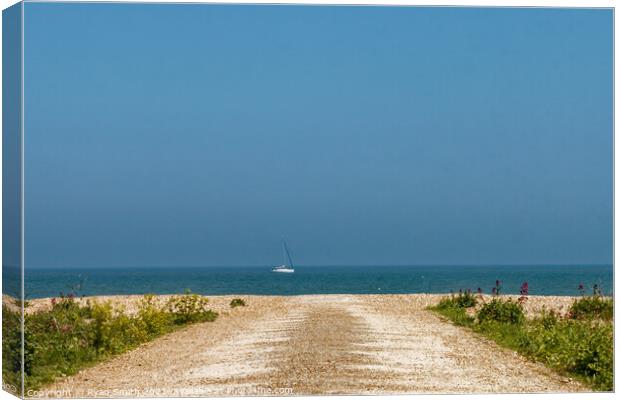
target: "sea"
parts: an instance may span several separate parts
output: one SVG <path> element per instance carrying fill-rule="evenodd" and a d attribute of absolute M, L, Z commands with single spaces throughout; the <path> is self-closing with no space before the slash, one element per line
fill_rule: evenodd
<path fill-rule="evenodd" d="M 613 294 L 613 267 L 609 265 L 592 265 L 464 266 L 430 266 L 296 266 L 293 274 L 271 272 L 271 267 L 150 267 L 112 268 L 25 268 L 25 293 L 27 299 L 58 296 L 74 291 L 79 295 L 166 294 L 182 293 L 187 290 L 195 293 L 208 295 L 243 294 L 270 295 L 336 294 L 375 294 L 446 293 L 468 290 L 490 293 L 498 279 L 504 294 L 518 294 L 522 284 L 528 281 L 529 295 L 579 295 L 578 286 L 583 283 L 587 294 L 595 284 L 606 294 Z"/>

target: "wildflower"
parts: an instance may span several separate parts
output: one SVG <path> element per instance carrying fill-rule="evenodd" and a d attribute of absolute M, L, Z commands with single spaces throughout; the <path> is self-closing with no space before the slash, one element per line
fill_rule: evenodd
<path fill-rule="evenodd" d="M 520 289 L 520 293 L 521 295 L 518 300 L 519 304 L 523 304 L 527 299 L 527 298 L 529 291 L 529 287 L 528 282 L 524 282 L 521 286 Z"/>
<path fill-rule="evenodd" d="M 493 293 L 495 295 L 499 295 L 501 290 L 501 281 L 496 279 L 495 286 Z"/>

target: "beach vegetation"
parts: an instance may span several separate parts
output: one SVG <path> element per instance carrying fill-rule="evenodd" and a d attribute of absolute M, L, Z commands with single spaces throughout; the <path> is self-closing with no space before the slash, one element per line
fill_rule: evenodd
<path fill-rule="evenodd" d="M 188 290 L 186 290 L 185 294 L 180 296 L 173 296 L 168 302 L 167 307 L 169 312 L 174 318 L 174 322 L 177 324 L 183 324 L 209 321 L 213 321 L 217 318 L 217 313 L 207 309 L 208 299 L 197 294 L 193 294 Z"/>
<path fill-rule="evenodd" d="M 152 295 L 146 295 L 140 301 L 137 312 L 130 314 L 119 308 L 112 307 L 112 303 L 78 302 L 75 296 L 64 296 L 59 299 L 52 299 L 49 309 L 28 312 L 25 316 L 25 342 L 24 379 L 26 389 L 36 389 L 44 384 L 52 382 L 55 378 L 74 374 L 83 368 L 108 357 L 132 349 L 143 343 L 192 323 L 214 320 L 218 314 L 206 308 L 207 298 L 190 293 L 179 296 L 173 296 L 166 304 L 159 306 Z M 21 348 L 20 313 L 3 305 L 3 380 L 20 388 Z"/>
<path fill-rule="evenodd" d="M 564 371 L 583 379 L 587 383 L 597 390 L 609 391 L 613 390 L 613 324 L 602 321 L 589 321 L 579 320 L 563 317 L 550 311 L 545 311 L 542 315 L 531 320 L 519 333 L 519 340 L 515 346 L 511 346 L 525 355 L 542 362 L 557 370 Z"/>
<path fill-rule="evenodd" d="M 444 302 L 435 307 L 435 309 L 448 318 L 457 325 L 462 326 L 470 326 L 474 323 L 474 318 L 467 314 L 466 309 L 458 306 L 451 302 Z"/>
<path fill-rule="evenodd" d="M 567 315 L 544 309 L 541 314 L 526 318 L 522 308 L 527 292 L 522 290 L 520 301 L 505 300 L 495 295 L 490 302 L 482 305 L 473 317 L 450 296 L 443 299 L 431 309 L 447 318 L 457 325 L 465 326 L 505 347 L 516 351 L 529 358 L 543 363 L 559 372 L 578 379 L 599 391 L 613 391 L 613 325 L 611 321 L 613 313 L 613 300 L 599 296 L 583 297 L 575 301 Z"/>
<path fill-rule="evenodd" d="M 589 319 L 601 319 L 607 321 L 611 321 L 613 318 L 613 300 L 610 298 L 606 298 L 599 295 L 594 295 L 590 296 L 584 296 L 574 302 L 569 310 L 569 316 L 574 319 L 586 320 Z"/>
<path fill-rule="evenodd" d="M 460 290 L 457 295 L 451 294 L 452 295 L 441 300 L 440 304 L 443 304 L 444 307 L 455 306 L 461 308 L 467 308 L 476 306 L 477 302 L 476 296 L 472 294 L 471 290 L 465 290 L 467 291 Z"/>
<path fill-rule="evenodd" d="M 240 306 L 246 306 L 246 302 L 243 299 L 239 298 L 233 298 L 230 303 L 230 307 L 233 308 Z"/>
<path fill-rule="evenodd" d="M 9 387 L 13 388 L 13 394 L 17 394 L 17 388 L 21 387 L 20 380 L 20 374 L 22 362 L 21 351 L 21 320 L 20 313 L 13 308 L 3 304 L 2 311 L 2 355 L 3 377 L 3 385 L 5 388 Z M 25 354 L 25 369 L 30 369 L 32 365 L 31 358 L 31 354 Z"/>
<path fill-rule="evenodd" d="M 520 324 L 525 318 L 521 304 L 510 299 L 506 300 L 496 297 L 491 300 L 490 302 L 483 304 L 476 314 L 477 320 L 482 324 L 491 321 L 513 324 Z"/>
<path fill-rule="evenodd" d="M 144 333 L 151 339 L 156 337 L 169 331 L 172 324 L 173 323 L 171 314 L 157 305 L 155 296 L 151 294 L 147 294 L 140 300 L 137 314 L 138 318 L 141 322 Z"/>

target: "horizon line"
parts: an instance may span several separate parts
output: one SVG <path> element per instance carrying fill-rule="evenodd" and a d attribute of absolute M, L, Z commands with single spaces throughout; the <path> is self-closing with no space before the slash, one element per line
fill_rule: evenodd
<path fill-rule="evenodd" d="M 294 267 L 306 268 L 323 267 L 431 267 L 455 267 L 459 266 L 466 267 L 521 267 L 544 266 L 584 266 L 588 267 L 593 266 L 614 266 L 613 262 L 611 263 L 509 263 L 505 264 L 497 263 L 486 263 L 482 264 L 474 263 L 454 264 L 456 263 L 435 264 L 431 263 L 417 264 L 314 264 L 298 264 Z M 274 266 L 270 264 L 254 264 L 252 265 L 124 265 L 102 266 L 44 266 L 40 265 L 34 266 L 25 266 L 25 269 L 103 269 L 107 268 L 114 269 L 129 268 L 127 269 L 150 268 L 270 268 Z M 12 268 L 10 266 L 2 265 L 4 267 Z M 15 269 L 19 266 L 13 266 Z"/>

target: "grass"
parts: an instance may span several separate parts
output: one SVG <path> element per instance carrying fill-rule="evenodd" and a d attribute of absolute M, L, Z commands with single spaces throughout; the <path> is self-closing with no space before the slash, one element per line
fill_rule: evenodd
<path fill-rule="evenodd" d="M 559 372 L 576 378 L 587 384 L 597 391 L 613 391 L 613 326 L 610 319 L 613 314 L 613 300 L 595 296 L 584 297 L 574 302 L 568 315 L 562 316 L 550 311 L 545 311 L 539 316 L 529 319 L 524 318 L 522 303 L 495 297 L 479 309 L 474 317 L 468 314 L 466 308 L 460 305 L 456 298 L 452 296 L 444 299 L 436 306 L 431 309 L 447 318 L 457 325 L 468 327 L 503 346 L 518 352 L 534 360 L 539 361 Z"/>
<path fill-rule="evenodd" d="M 143 343 L 192 323 L 211 321 L 215 320 L 219 314 L 207 309 L 207 298 L 187 292 L 183 295 L 173 297 L 162 307 L 157 306 L 153 295 L 146 295 L 140 302 L 138 312 L 131 316 L 120 310 L 115 310 L 109 302 L 101 304 L 89 302 L 85 305 L 81 305 L 71 296 L 52 301 L 51 309 L 25 314 L 25 358 L 24 365 L 26 390 L 36 389 L 60 376 L 72 375 L 84 368 L 108 357 L 134 348 Z M 21 363 L 19 313 L 3 305 L 3 381 L 20 388 L 20 373 Z"/>

